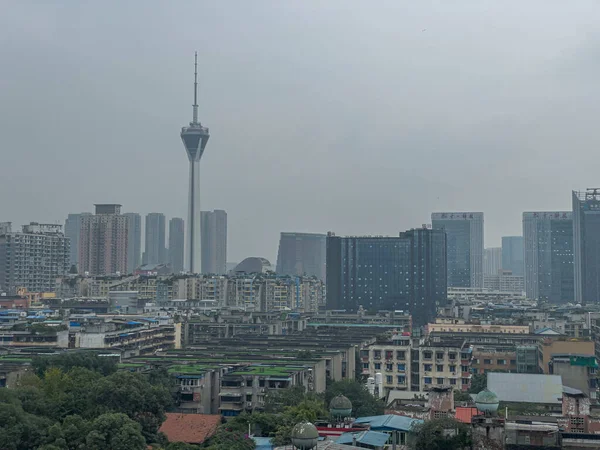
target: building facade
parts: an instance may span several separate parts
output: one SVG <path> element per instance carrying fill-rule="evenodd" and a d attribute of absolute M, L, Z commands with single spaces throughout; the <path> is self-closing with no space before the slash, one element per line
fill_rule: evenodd
<path fill-rule="evenodd" d="M 524 276 L 524 251 L 523 236 L 506 236 L 502 238 L 502 269 L 511 271 L 514 276 Z"/>
<path fill-rule="evenodd" d="M 67 273 L 70 267 L 70 240 L 63 235 L 61 225 L 55 225 L 32 223 L 23 226 L 21 232 L 12 232 L 9 224 L 5 223 L 0 229 L 0 290 L 13 295 L 22 287 L 31 292 L 53 292 L 56 285 L 56 278 Z"/>
<path fill-rule="evenodd" d="M 127 256 L 127 273 L 133 273 L 141 264 L 141 246 L 142 222 L 140 214 L 136 213 L 125 213 L 124 215 L 128 220 L 128 233 Z"/>
<path fill-rule="evenodd" d="M 145 251 L 142 260 L 143 264 L 160 264 L 167 263 L 166 240 L 166 219 L 164 214 L 160 213 L 150 213 L 146 215 L 145 224 Z"/>
<path fill-rule="evenodd" d="M 280 238 L 276 270 L 277 274 L 295 276 L 303 275 L 310 276 L 314 276 L 324 281 L 326 276 L 326 234 L 310 233 L 281 232 Z"/>
<path fill-rule="evenodd" d="M 78 266 L 79 250 L 79 241 L 81 225 L 81 217 L 91 215 L 91 213 L 79 213 L 77 214 L 69 214 L 65 222 L 64 230 L 64 234 L 67 239 L 69 239 L 70 245 L 69 264 L 76 267 Z"/>
<path fill-rule="evenodd" d="M 573 191 L 573 217 L 574 271 L 574 290 L 575 302 L 581 304 L 600 304 L 600 188 L 592 188 L 582 192 Z"/>
<path fill-rule="evenodd" d="M 331 233 L 327 237 L 327 309 L 342 309 L 357 311 L 361 306 L 367 310 L 409 310 L 413 317 L 413 323 L 419 326 L 425 324 L 435 316 L 436 306 L 445 304 L 447 295 L 446 252 L 446 235 L 442 230 L 414 229 L 403 233 L 396 237 L 338 237 Z"/>
<path fill-rule="evenodd" d="M 440 213 L 432 213 L 432 229 L 442 229 L 446 232 L 447 238 L 448 287 L 483 287 L 483 261 L 484 239 L 484 216 L 482 212 L 470 212 L 450 213 L 444 212 Z"/>
<path fill-rule="evenodd" d="M 525 289 L 524 282 L 524 277 L 515 275 L 509 270 L 500 270 L 494 275 L 484 275 L 484 288 L 489 291 L 508 292 L 518 294 L 523 293 Z"/>
<path fill-rule="evenodd" d="M 184 270 L 184 245 L 185 241 L 184 220 L 181 218 L 172 218 L 169 222 L 169 250 L 168 248 L 169 262 L 173 273 L 178 273 Z"/>
<path fill-rule="evenodd" d="M 528 298 L 550 303 L 557 304 L 572 302 L 574 298 L 573 243 L 573 216 L 571 212 L 523 212 L 524 259 L 525 289 Z"/>
<path fill-rule="evenodd" d="M 227 213 L 223 210 L 216 210 L 212 211 L 202 211 L 201 215 L 202 265 L 202 273 L 209 274 L 216 274 L 221 275 L 226 273 L 227 237 Z"/>
<path fill-rule="evenodd" d="M 83 274 L 96 275 L 108 275 L 127 272 L 127 256 L 129 223 L 128 218 L 120 213 L 121 204 L 97 204 L 95 214 L 82 217 L 79 247 L 79 272 Z"/>
<path fill-rule="evenodd" d="M 497 275 L 498 271 L 502 269 L 502 263 L 503 259 L 502 254 L 502 248 L 498 247 L 494 247 L 492 248 L 486 248 L 484 251 L 484 256 L 483 269 L 484 277 L 487 275 Z"/>

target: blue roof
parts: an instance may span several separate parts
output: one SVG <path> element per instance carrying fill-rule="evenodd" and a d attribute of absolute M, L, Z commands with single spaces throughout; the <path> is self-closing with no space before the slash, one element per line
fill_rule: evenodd
<path fill-rule="evenodd" d="M 409 431 L 413 425 L 423 423 L 423 420 L 414 419 L 404 416 L 388 414 L 389 415 L 384 415 L 363 417 L 356 419 L 355 423 L 369 424 L 371 430 L 398 431 Z"/>
<path fill-rule="evenodd" d="M 383 447 L 388 440 L 390 436 L 389 434 L 375 431 L 364 431 L 356 433 L 344 433 L 336 440 L 336 444 L 353 444 L 353 438 L 356 437 L 356 442 L 358 443 L 375 447 Z"/>
<path fill-rule="evenodd" d="M 252 437 L 256 445 L 256 450 L 271 450 L 274 448 L 270 438 L 266 437 Z"/>
<path fill-rule="evenodd" d="M 133 321 L 129 321 L 128 320 L 127 325 L 140 325 L 143 323 L 141 322 Z"/>

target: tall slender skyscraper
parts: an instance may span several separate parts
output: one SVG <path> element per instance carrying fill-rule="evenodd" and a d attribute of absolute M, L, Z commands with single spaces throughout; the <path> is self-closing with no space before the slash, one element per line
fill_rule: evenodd
<path fill-rule="evenodd" d="M 524 263 L 525 290 L 528 298 L 551 304 L 562 304 L 573 301 L 574 295 L 573 246 L 573 216 L 571 212 L 561 211 L 551 212 L 523 212 L 523 221 Z"/>
<path fill-rule="evenodd" d="M 502 254 L 502 248 L 496 247 L 490 248 L 484 248 L 484 256 L 483 269 L 484 275 L 498 275 L 498 271 L 503 269 L 502 263 L 503 259 Z"/>
<path fill-rule="evenodd" d="M 161 213 L 150 213 L 146 216 L 145 227 L 145 250 L 143 260 L 143 264 L 165 264 L 168 262 L 166 252 L 166 238 L 165 234 L 166 230 L 166 222 L 165 215 Z"/>
<path fill-rule="evenodd" d="M 574 253 L 575 301 L 580 304 L 600 304 L 600 188 L 589 188 L 584 192 L 573 191 L 572 195 L 573 203 L 573 233 Z"/>
<path fill-rule="evenodd" d="M 184 244 L 185 240 L 184 225 L 184 220 L 181 218 L 172 218 L 169 222 L 169 247 L 168 251 L 169 255 L 169 261 L 173 273 L 178 273 L 183 270 L 184 258 Z"/>
<path fill-rule="evenodd" d="M 69 266 L 78 266 L 79 256 L 79 242 L 81 226 L 81 216 L 91 215 L 91 213 L 80 213 L 78 214 L 69 214 L 65 222 L 64 231 L 64 236 L 69 239 L 70 245 Z"/>
<path fill-rule="evenodd" d="M 505 270 L 510 270 L 514 276 L 524 276 L 524 257 L 523 236 L 506 236 L 502 238 L 502 268 Z"/>
<path fill-rule="evenodd" d="M 213 211 L 201 211 L 201 220 L 202 263 L 201 267 L 202 273 L 209 274 L 226 274 L 227 236 L 227 213 L 223 210 L 215 210 Z"/>
<path fill-rule="evenodd" d="M 133 273 L 135 269 L 139 267 L 141 263 L 141 235 L 142 223 L 140 214 L 136 213 L 127 213 L 123 214 L 128 220 L 128 237 L 127 260 L 127 273 Z"/>
<path fill-rule="evenodd" d="M 441 213 L 432 213 L 432 229 L 444 229 L 447 236 L 447 257 L 448 287 L 470 287 L 483 288 L 483 282 L 484 212 L 443 212 Z"/>
<path fill-rule="evenodd" d="M 188 216 L 186 234 L 186 253 L 185 268 L 192 273 L 199 273 L 201 269 L 201 222 L 200 199 L 200 161 L 209 138 L 209 129 L 201 125 L 198 119 L 197 88 L 197 52 L 195 58 L 194 91 L 193 118 L 188 127 L 183 127 L 180 134 L 188 156 L 189 162 L 189 183 Z"/>

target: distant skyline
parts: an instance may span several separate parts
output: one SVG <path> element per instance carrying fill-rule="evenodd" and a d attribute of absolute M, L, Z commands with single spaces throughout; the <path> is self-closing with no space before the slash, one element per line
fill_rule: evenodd
<path fill-rule="evenodd" d="M 600 185 L 593 159 L 600 142 L 596 119 L 600 114 L 598 2 L 583 0 L 567 6 L 559 2 L 421 2 L 383 1 L 372 4 L 357 1 L 303 2 L 240 1 L 213 2 L 70 2 L 5 2 L 0 19 L 0 57 L 3 61 L 0 147 L 6 160 L 0 178 L 0 220 L 20 225 L 34 221 L 63 224 L 68 214 L 89 210 L 92 203 L 119 202 L 127 212 L 161 211 L 169 218 L 187 216 L 187 161 L 181 149 L 180 128 L 190 120 L 194 50 L 199 55 L 199 116 L 211 130 L 210 150 L 202 157 L 202 210 L 225 209 L 228 214 L 228 260 L 237 262 L 248 256 L 265 256 L 275 265 L 280 232 L 335 232 L 339 235 L 393 235 L 428 222 L 433 211 L 484 211 L 486 247 L 499 247 L 503 236 L 520 235 L 523 211 L 571 210 L 571 190 Z"/>

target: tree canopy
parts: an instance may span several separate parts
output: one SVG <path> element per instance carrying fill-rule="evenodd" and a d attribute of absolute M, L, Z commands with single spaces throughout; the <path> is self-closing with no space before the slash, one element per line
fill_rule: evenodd
<path fill-rule="evenodd" d="M 469 427 L 465 424 L 451 418 L 443 418 L 424 422 L 413 427 L 413 434 L 410 446 L 413 450 L 458 450 L 471 447 L 472 439 Z"/>

